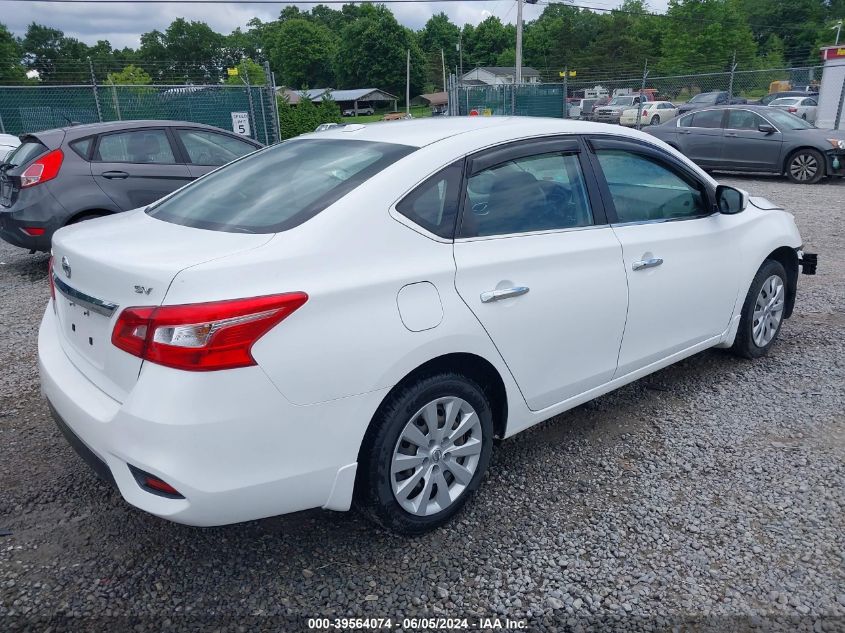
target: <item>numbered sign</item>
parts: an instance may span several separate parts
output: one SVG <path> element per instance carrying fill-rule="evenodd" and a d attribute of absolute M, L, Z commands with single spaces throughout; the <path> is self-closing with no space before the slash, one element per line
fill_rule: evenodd
<path fill-rule="evenodd" d="M 245 136 L 251 136 L 251 131 L 249 117 L 249 112 L 231 112 L 233 131 L 237 134 Z"/>

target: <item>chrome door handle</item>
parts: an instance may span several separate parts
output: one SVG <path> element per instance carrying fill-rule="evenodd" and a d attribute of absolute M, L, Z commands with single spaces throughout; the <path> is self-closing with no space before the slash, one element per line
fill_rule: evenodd
<path fill-rule="evenodd" d="M 480 298 L 483 303 L 489 303 L 511 297 L 521 296 L 529 292 L 529 288 L 524 286 L 519 286 L 515 287 L 503 289 L 498 289 L 481 293 Z"/>
<path fill-rule="evenodd" d="M 636 261 L 632 263 L 632 269 L 635 271 L 659 266 L 663 264 L 663 258 L 651 258 L 651 259 Z"/>

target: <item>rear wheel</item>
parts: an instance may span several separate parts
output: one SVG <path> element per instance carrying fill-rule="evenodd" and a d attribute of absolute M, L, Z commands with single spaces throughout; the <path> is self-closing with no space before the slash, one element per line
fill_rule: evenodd
<path fill-rule="evenodd" d="M 786 169 L 786 174 L 792 182 L 803 184 L 813 184 L 819 181 L 824 175 L 824 160 L 822 156 L 818 151 L 808 148 L 799 150 L 790 156 L 787 162 Z"/>
<path fill-rule="evenodd" d="M 783 321 L 787 288 L 786 284 L 787 276 L 782 263 L 772 260 L 766 260 L 757 273 L 749 289 L 743 306 L 738 330 L 732 351 L 740 356 L 751 359 L 766 355 L 776 339 Z"/>
<path fill-rule="evenodd" d="M 480 483 L 491 457 L 493 428 L 491 409 L 483 389 L 473 380 L 455 372 L 443 372 L 419 380 L 392 393 L 379 409 L 362 448 L 355 498 L 356 507 L 366 516 L 384 527 L 403 534 L 420 534 L 444 524 L 457 513 Z"/>

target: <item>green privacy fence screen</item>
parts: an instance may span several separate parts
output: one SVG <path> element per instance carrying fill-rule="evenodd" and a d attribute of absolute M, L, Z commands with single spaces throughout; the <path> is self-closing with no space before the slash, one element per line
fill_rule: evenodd
<path fill-rule="evenodd" d="M 233 131 L 233 113 L 240 113 L 235 118 L 248 121 L 249 136 L 263 143 L 272 143 L 278 140 L 276 108 L 274 90 L 266 87 L 157 85 L 153 86 L 104 86 L 79 85 L 75 86 L 0 86 L 0 132 L 17 135 L 76 124 L 144 119 L 189 121 L 211 125 Z"/>

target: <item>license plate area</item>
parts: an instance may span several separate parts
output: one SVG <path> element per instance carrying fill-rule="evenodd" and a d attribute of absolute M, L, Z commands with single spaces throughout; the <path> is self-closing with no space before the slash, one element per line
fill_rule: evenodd
<path fill-rule="evenodd" d="M 99 369 L 103 369 L 106 346 L 110 343 L 109 330 L 110 319 L 62 295 L 57 293 L 56 300 L 57 312 L 62 332 L 65 338 L 77 352 Z"/>

